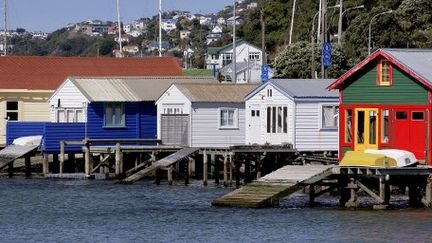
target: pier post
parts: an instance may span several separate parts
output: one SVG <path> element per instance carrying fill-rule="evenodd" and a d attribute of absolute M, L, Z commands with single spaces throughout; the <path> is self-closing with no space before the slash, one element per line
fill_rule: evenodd
<path fill-rule="evenodd" d="M 421 197 L 420 190 L 418 187 L 418 185 L 413 183 L 408 186 L 409 202 L 410 206 L 415 207 L 421 206 Z"/>
<path fill-rule="evenodd" d="M 428 181 L 428 182 L 425 189 L 425 197 L 423 202 L 425 206 L 431 208 L 432 206 L 432 182 L 429 178 Z"/>
<path fill-rule="evenodd" d="M 219 163 L 218 158 L 217 160 L 215 154 L 212 154 L 211 157 L 211 164 L 215 165 L 213 167 L 213 175 L 215 182 L 216 185 L 220 184 L 219 183 Z"/>
<path fill-rule="evenodd" d="M 115 149 L 115 176 L 118 177 L 119 177 L 122 172 L 122 160 L 120 143 L 117 143 Z"/>
<path fill-rule="evenodd" d="M 234 155 L 230 154 L 229 159 L 228 166 L 229 164 L 229 186 L 231 187 L 233 183 L 232 184 L 233 180 L 233 164 L 232 160 L 233 156 Z"/>
<path fill-rule="evenodd" d="M 208 157 L 206 151 L 204 151 L 203 154 L 203 185 L 206 186 L 208 185 Z"/>
<path fill-rule="evenodd" d="M 223 173 L 224 183 L 224 187 L 228 187 L 228 166 L 229 166 L 227 153 L 224 153 L 223 158 Z"/>
<path fill-rule="evenodd" d="M 170 186 L 173 185 L 173 166 L 169 166 L 167 170 L 167 173 L 168 183 Z"/>
<path fill-rule="evenodd" d="M 241 163 L 237 162 L 239 161 L 234 161 L 235 169 L 236 188 L 237 187 L 241 186 L 240 185 L 240 171 Z"/>
<path fill-rule="evenodd" d="M 59 163 L 59 154 L 56 153 L 52 155 L 52 164 L 51 169 L 53 173 L 58 173 Z M 49 161 L 48 158 L 50 157 L 47 157 L 47 161 Z M 48 168 L 48 172 L 49 174 L 49 170 Z"/>
<path fill-rule="evenodd" d="M 189 157 L 187 161 L 185 161 L 185 185 L 188 185 L 190 183 L 191 169 L 193 163 L 193 159 Z"/>
<path fill-rule="evenodd" d="M 246 184 L 251 182 L 251 163 L 250 158 L 247 158 L 245 161 L 245 170 L 244 183 Z"/>
<path fill-rule="evenodd" d="M 261 154 L 256 154 L 256 159 L 255 157 L 256 163 L 255 161 L 256 173 L 256 179 L 262 178 L 261 177 L 261 165 L 262 163 L 261 158 Z"/>
<path fill-rule="evenodd" d="M 90 165 L 91 161 L 90 156 L 90 148 L 89 144 L 87 140 L 85 140 L 84 143 L 84 149 L 85 167 L 85 176 L 86 178 L 90 178 L 91 174 L 91 169 Z"/>
<path fill-rule="evenodd" d="M 161 171 L 160 169 L 156 169 L 155 174 L 156 179 L 155 177 L 155 183 L 156 185 L 160 185 L 161 179 Z"/>
<path fill-rule="evenodd" d="M 65 154 L 65 143 L 66 142 L 62 141 L 60 143 L 60 155 L 59 168 L 59 172 L 60 174 L 64 173 Z"/>
<path fill-rule="evenodd" d="M 16 161 L 12 161 L 8 166 L 8 177 L 11 178 L 14 176 L 14 162 Z"/>
<path fill-rule="evenodd" d="M 358 198 L 357 193 L 358 187 L 355 182 L 355 180 L 356 179 L 352 178 L 350 179 L 350 183 L 348 183 L 347 188 L 351 189 L 350 190 L 350 197 L 348 201 L 348 202 L 345 203 L 345 207 L 352 208 L 357 208 L 358 206 Z"/>
<path fill-rule="evenodd" d="M 31 158 L 30 156 L 26 156 L 25 159 L 25 176 L 27 177 L 31 177 Z"/>
<path fill-rule="evenodd" d="M 43 159 L 42 166 L 43 171 L 42 171 L 44 175 L 50 174 L 49 173 L 49 154 L 43 154 Z"/>
<path fill-rule="evenodd" d="M 390 187 L 388 183 L 389 177 L 389 175 L 385 175 L 387 176 L 380 176 L 379 181 L 379 193 L 380 197 L 384 202 L 385 205 L 388 205 L 390 200 Z"/>
<path fill-rule="evenodd" d="M 315 203 L 315 184 L 311 184 L 309 187 L 309 203 L 311 207 L 313 207 Z"/>

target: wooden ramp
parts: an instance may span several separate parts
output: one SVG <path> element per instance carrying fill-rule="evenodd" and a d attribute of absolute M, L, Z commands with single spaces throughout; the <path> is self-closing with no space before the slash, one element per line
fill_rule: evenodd
<path fill-rule="evenodd" d="M 17 159 L 25 156 L 36 151 L 39 146 L 40 145 L 17 145 L 11 144 L 13 145 L 9 145 L 2 150 L 0 152 L 0 170 L 12 163 Z"/>
<path fill-rule="evenodd" d="M 131 175 L 125 179 L 121 181 L 120 182 L 120 183 L 125 184 L 131 184 L 137 181 L 138 181 L 144 177 L 149 175 L 157 170 L 157 169 L 166 168 L 186 158 L 199 151 L 199 148 L 184 148 L 168 156 L 153 163 L 149 166 Z"/>
<path fill-rule="evenodd" d="M 256 208 L 273 206 L 278 204 L 280 199 L 289 195 L 307 186 L 318 182 L 326 178 L 332 174 L 332 166 L 318 165 L 305 166 L 295 165 L 289 165 L 281 168 L 251 183 L 231 192 L 212 202 L 212 206 L 237 207 Z"/>

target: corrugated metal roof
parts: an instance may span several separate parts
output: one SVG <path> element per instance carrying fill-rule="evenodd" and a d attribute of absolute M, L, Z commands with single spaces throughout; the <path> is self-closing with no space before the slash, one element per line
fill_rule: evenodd
<path fill-rule="evenodd" d="M 431 84 L 432 84 L 432 49 L 381 49 L 382 51 L 391 56 L 396 60 L 423 78 Z"/>
<path fill-rule="evenodd" d="M 244 101 L 244 97 L 258 86 L 258 84 L 176 84 L 175 86 L 192 102 L 219 102 L 236 103 Z"/>
<path fill-rule="evenodd" d="M 183 72 L 176 58 L 170 57 L 120 58 L 90 57 L 62 57 L 18 56 L 6 56 L 0 58 L 0 89 L 7 89 L 51 90 L 55 90 L 68 76 L 182 76 Z"/>
<path fill-rule="evenodd" d="M 77 87 L 86 97 L 89 101 L 94 102 L 115 101 L 119 102 L 148 101 L 156 101 L 164 91 L 170 86 L 175 83 L 206 83 L 210 84 L 219 82 L 215 79 L 202 77 L 87 77 L 71 77 L 67 79 L 74 83 Z"/>
<path fill-rule="evenodd" d="M 304 98 L 338 98 L 338 91 L 329 91 L 325 88 L 335 81 L 332 79 L 272 79 L 268 82 L 273 85 L 286 95 L 291 97 L 295 99 Z"/>

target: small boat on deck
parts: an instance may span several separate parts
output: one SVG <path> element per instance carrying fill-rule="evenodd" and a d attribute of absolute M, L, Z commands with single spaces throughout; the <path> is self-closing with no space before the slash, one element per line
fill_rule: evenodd
<path fill-rule="evenodd" d="M 395 167 L 407 167 L 417 165 L 418 161 L 413 153 L 408 151 L 395 149 L 385 149 L 381 150 L 373 149 L 368 149 L 364 151 L 348 151 L 340 163 L 340 166 L 380 167 L 390 168 Z"/>

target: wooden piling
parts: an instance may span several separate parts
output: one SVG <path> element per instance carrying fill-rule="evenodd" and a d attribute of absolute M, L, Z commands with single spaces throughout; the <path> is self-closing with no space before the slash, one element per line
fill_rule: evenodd
<path fill-rule="evenodd" d="M 85 175 L 88 179 L 91 175 L 91 171 L 92 171 L 90 164 L 91 162 L 90 153 L 90 147 L 88 142 L 87 139 L 84 143 L 84 149 L 85 167 Z"/>
<path fill-rule="evenodd" d="M 60 143 L 60 155 L 59 168 L 59 172 L 60 174 L 64 173 L 65 156 L 65 143 L 66 142 L 62 141 Z"/>
<path fill-rule="evenodd" d="M 160 185 L 161 179 L 161 171 L 160 169 L 156 169 L 155 174 L 156 179 L 155 177 L 155 183 L 156 185 Z"/>
<path fill-rule="evenodd" d="M 211 164 L 215 165 L 213 167 L 213 175 L 215 182 L 216 185 L 220 184 L 219 183 L 219 165 L 218 161 L 219 162 L 216 158 L 215 154 L 212 154 L 211 157 Z"/>
<path fill-rule="evenodd" d="M 14 161 L 12 162 L 8 165 L 8 177 L 11 178 L 14 176 Z"/>
<path fill-rule="evenodd" d="M 117 143 L 115 149 L 115 176 L 118 177 L 121 175 L 122 171 L 122 163 L 121 148 L 120 143 Z"/>
<path fill-rule="evenodd" d="M 45 175 L 49 174 L 49 154 L 43 154 L 43 161 L 42 166 L 44 176 Z"/>
<path fill-rule="evenodd" d="M 25 157 L 25 176 L 27 177 L 31 177 L 31 158 L 29 155 Z"/>
<path fill-rule="evenodd" d="M 245 168 L 244 183 L 246 184 L 251 182 L 252 181 L 251 178 L 251 163 L 250 159 L 246 159 L 248 160 L 245 160 Z"/>
<path fill-rule="evenodd" d="M 174 170 L 173 166 L 169 166 L 167 170 L 167 175 L 168 183 L 170 186 L 173 185 L 173 168 Z"/>
<path fill-rule="evenodd" d="M 203 154 L 203 185 L 206 186 L 208 185 L 208 157 L 206 151 L 204 151 Z"/>
<path fill-rule="evenodd" d="M 385 176 L 380 176 L 379 181 L 379 195 L 382 200 L 384 205 L 388 205 L 390 200 L 390 187 L 388 182 L 389 178 L 389 176 L 387 175 Z"/>
<path fill-rule="evenodd" d="M 228 165 L 229 167 L 228 156 L 226 152 L 223 156 L 223 173 L 224 183 L 224 187 L 228 187 Z"/>
<path fill-rule="evenodd" d="M 309 203 L 311 207 L 314 206 L 315 202 L 315 184 L 311 184 L 309 187 Z"/>
<path fill-rule="evenodd" d="M 431 208 L 432 206 L 432 181 L 430 180 L 429 179 L 425 189 L 425 197 L 423 201 L 423 204 L 427 207 Z"/>

